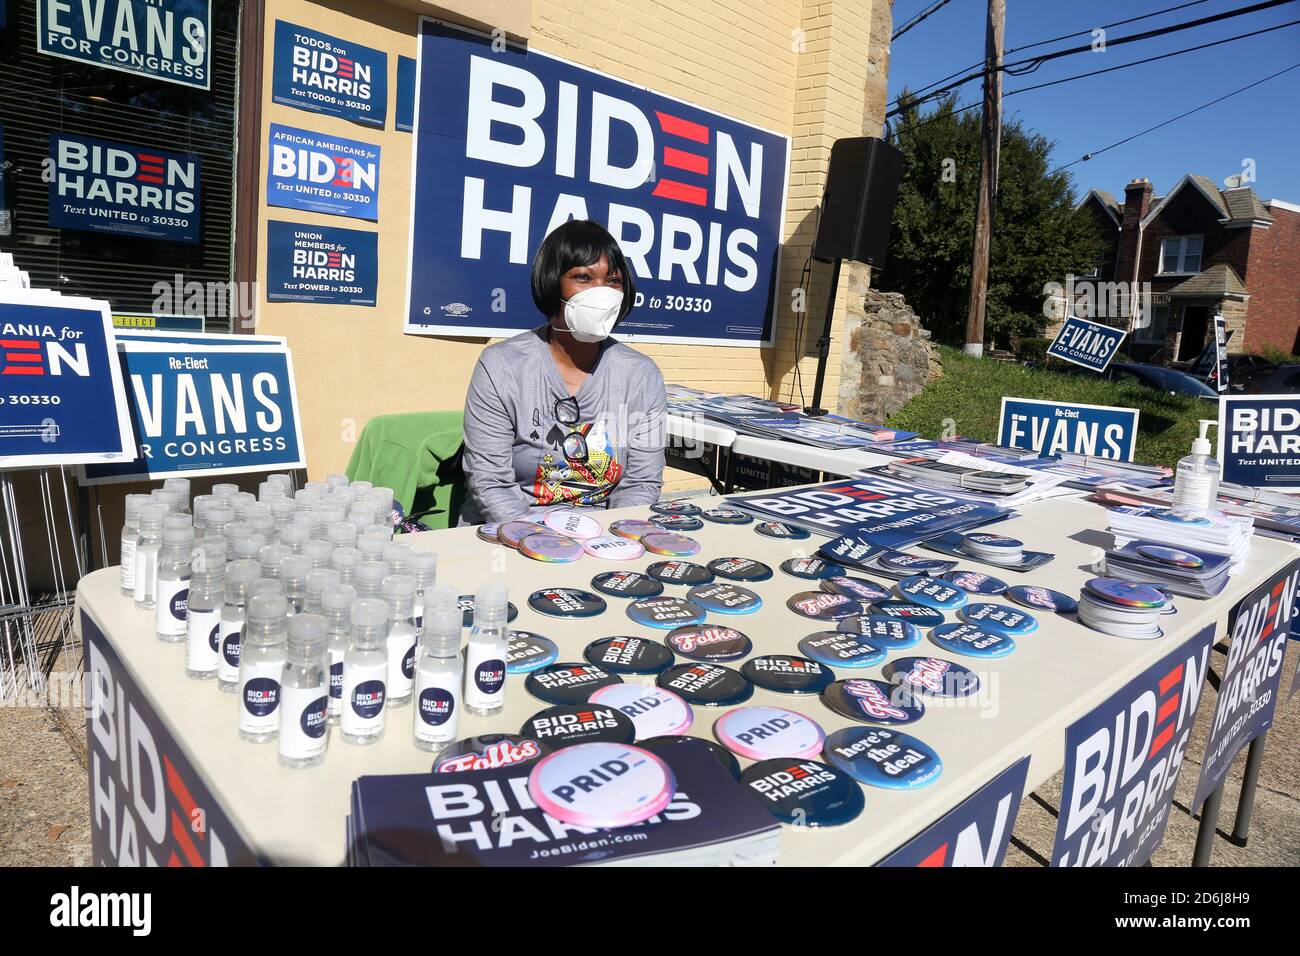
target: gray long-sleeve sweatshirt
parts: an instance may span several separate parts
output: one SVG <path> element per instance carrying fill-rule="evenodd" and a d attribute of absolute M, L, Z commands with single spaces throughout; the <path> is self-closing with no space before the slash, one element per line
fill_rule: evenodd
<path fill-rule="evenodd" d="M 530 508 L 561 504 L 577 506 L 620 507 L 651 504 L 658 500 L 663 480 L 666 394 L 662 375 L 652 359 L 612 339 L 603 343 L 595 367 L 576 393 L 580 423 L 571 427 L 557 422 L 557 401 L 570 397 L 545 340 L 545 325 L 485 348 L 478 360 L 469 385 L 465 408 L 463 461 L 470 492 L 461 513 L 462 523 L 500 522 L 524 516 Z M 566 460 L 561 445 L 570 431 L 583 432 L 590 452 L 586 463 Z M 567 419 L 572 413 L 572 401 L 560 414 Z"/>

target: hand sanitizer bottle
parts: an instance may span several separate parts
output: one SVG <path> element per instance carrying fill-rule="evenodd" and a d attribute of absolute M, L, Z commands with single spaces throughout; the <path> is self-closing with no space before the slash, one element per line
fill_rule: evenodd
<path fill-rule="evenodd" d="M 505 675 L 508 646 L 507 613 L 508 609 L 507 588 L 502 584 L 488 584 L 476 591 L 473 623 L 466 650 L 464 705 L 467 712 L 480 716 L 490 716 L 500 712 L 504 707 Z"/>
<path fill-rule="evenodd" d="M 1190 454 L 1179 461 L 1176 469 L 1172 505 L 1172 510 L 1180 515 L 1200 517 L 1216 509 L 1218 487 L 1221 474 L 1221 465 L 1211 455 L 1211 447 L 1207 435 L 1208 428 L 1218 423 L 1214 420 L 1200 420 L 1200 434 L 1193 442 Z"/>
<path fill-rule="evenodd" d="M 463 668 L 460 649 L 463 615 L 458 606 L 455 592 L 445 587 L 433 587 L 427 593 L 426 622 L 416 680 L 414 726 L 414 745 L 423 751 L 438 752 L 457 739 L 462 696 Z"/>

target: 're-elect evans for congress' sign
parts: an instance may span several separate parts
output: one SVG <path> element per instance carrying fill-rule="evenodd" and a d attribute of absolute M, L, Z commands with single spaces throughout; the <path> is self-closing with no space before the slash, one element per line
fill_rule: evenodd
<path fill-rule="evenodd" d="M 37 0 L 36 44 L 40 53 L 95 66 L 134 74 L 165 82 L 206 90 L 210 89 L 211 48 L 209 43 L 211 19 L 210 0 Z"/>
<path fill-rule="evenodd" d="M 1104 372 L 1126 335 L 1126 331 L 1072 316 L 1066 321 L 1048 350 L 1048 354 L 1099 373 Z"/>
<path fill-rule="evenodd" d="M 270 302 L 290 301 L 371 306 L 376 305 L 377 267 L 377 233 L 333 227 L 316 226 L 270 220 L 268 224 L 267 243 L 267 297 Z"/>
<path fill-rule="evenodd" d="M 1043 455 L 1055 455 L 1064 452 L 1121 461 L 1132 461 L 1140 410 L 1127 408 L 1004 397 L 1001 406 L 998 443 L 1003 446 L 1036 451 Z"/>
<path fill-rule="evenodd" d="M 197 243 L 200 237 L 201 164 L 198 156 L 61 133 L 50 133 L 48 221 L 52 227 Z"/>
<path fill-rule="evenodd" d="M 381 147 L 340 137 L 330 137 L 304 130 L 273 123 L 270 128 L 267 180 L 267 201 L 269 205 L 377 221 Z"/>
<path fill-rule="evenodd" d="M 1217 456 L 1222 468 L 1222 480 L 1251 487 L 1300 488 L 1300 397 L 1293 395 L 1270 395 L 1266 396 L 1221 396 L 1220 403 Z"/>
<path fill-rule="evenodd" d="M 549 56 L 426 19 L 421 21 L 414 158 L 407 333 L 507 335 L 542 323 L 531 298 L 529 278 L 532 255 L 548 232 L 571 218 L 590 218 L 604 223 L 620 245 L 636 277 L 637 309 L 617 328 L 621 339 L 759 346 L 771 338 L 789 158 L 789 138 Z"/>
<path fill-rule="evenodd" d="M 386 120 L 387 102 L 387 53 L 277 19 L 275 26 L 273 74 L 273 102 L 309 111 L 337 116 L 363 124 L 383 128 Z"/>

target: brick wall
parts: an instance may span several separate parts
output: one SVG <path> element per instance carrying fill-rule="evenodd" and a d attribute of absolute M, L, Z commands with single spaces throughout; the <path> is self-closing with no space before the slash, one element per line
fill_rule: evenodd
<path fill-rule="evenodd" d="M 1249 278 L 1247 285 L 1250 295 L 1246 333 L 1246 348 L 1254 352 L 1268 344 L 1292 352 L 1300 352 L 1300 275 L 1296 274 L 1300 261 L 1300 210 L 1284 208 L 1276 204 L 1269 207 L 1275 222 L 1267 229 L 1253 229 L 1249 255 Z"/>
<path fill-rule="evenodd" d="M 1188 276 L 1176 276 L 1165 279 L 1154 278 L 1160 272 L 1163 239 L 1168 236 L 1203 235 L 1201 272 L 1215 264 L 1226 263 L 1246 282 L 1251 236 L 1259 231 L 1248 228 L 1226 228 L 1217 222 L 1223 215 L 1195 186 L 1188 184 L 1182 188 L 1144 229 L 1139 270 L 1139 281 L 1152 281 L 1154 291 L 1161 292 L 1185 280 Z"/>

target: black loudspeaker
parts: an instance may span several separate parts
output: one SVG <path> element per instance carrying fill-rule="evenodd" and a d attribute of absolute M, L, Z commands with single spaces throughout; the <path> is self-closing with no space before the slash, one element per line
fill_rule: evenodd
<path fill-rule="evenodd" d="M 837 139 L 832 148 L 826 183 L 812 255 L 819 260 L 845 259 L 859 261 L 878 267 L 884 266 L 902 168 L 902 153 L 879 138 L 871 137 Z"/>

